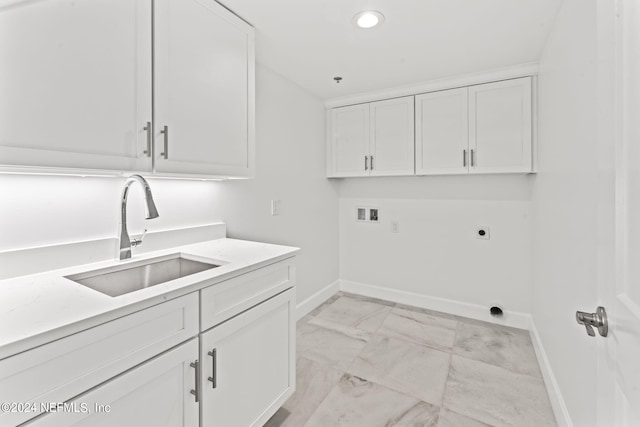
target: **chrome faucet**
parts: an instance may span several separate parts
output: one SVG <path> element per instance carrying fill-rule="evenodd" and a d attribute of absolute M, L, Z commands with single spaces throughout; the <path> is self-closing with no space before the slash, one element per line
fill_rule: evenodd
<path fill-rule="evenodd" d="M 127 216 L 127 204 L 129 189 L 134 182 L 138 182 L 143 187 L 146 204 L 146 219 L 153 219 L 159 216 L 155 205 L 150 187 L 147 181 L 141 175 L 131 175 L 125 182 L 122 192 L 121 203 L 120 241 L 118 253 L 119 259 L 122 260 L 131 258 L 131 251 L 132 247 L 141 245 L 147 231 L 146 229 L 140 238 L 131 240 L 127 230 L 126 220 Z"/>

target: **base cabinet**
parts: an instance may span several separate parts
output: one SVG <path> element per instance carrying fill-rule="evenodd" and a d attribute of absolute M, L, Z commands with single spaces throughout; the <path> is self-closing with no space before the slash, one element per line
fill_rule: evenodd
<path fill-rule="evenodd" d="M 261 427 L 293 393 L 295 386 L 295 363 L 294 290 L 290 289 L 230 320 L 201 334 L 201 409 L 203 426 L 224 426 Z"/>
<path fill-rule="evenodd" d="M 127 427 L 162 426 L 167 427 L 197 427 L 199 423 L 199 407 L 191 390 L 195 391 L 196 371 L 191 365 L 198 357 L 198 341 L 194 339 L 113 379 L 66 403 L 65 407 L 40 417 L 27 424 L 36 427 L 60 427 L 75 426 L 108 427 L 112 426 Z"/>
<path fill-rule="evenodd" d="M 215 284 L 203 289 L 156 305 L 10 357 L 0 361 L 0 402 L 22 402 L 20 409 L 0 411 L 0 426 L 14 427 L 24 425 L 42 427 L 74 426 L 95 427 L 193 427 L 204 426 L 227 427 L 262 427 L 293 393 L 295 388 L 295 261 L 286 259 Z"/>

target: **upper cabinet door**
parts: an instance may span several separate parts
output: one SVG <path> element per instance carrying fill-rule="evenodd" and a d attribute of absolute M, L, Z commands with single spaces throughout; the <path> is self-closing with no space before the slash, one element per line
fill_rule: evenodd
<path fill-rule="evenodd" d="M 470 167 L 470 173 L 489 173 L 532 172 L 532 112 L 531 77 L 522 78 L 469 87 L 470 142 L 471 156 Z"/>
<path fill-rule="evenodd" d="M 156 118 L 154 131 L 155 145 L 155 170 L 162 173 L 215 175 L 248 177 L 253 174 L 254 151 L 254 29 L 249 25 L 213 0 L 156 0 L 155 19 L 154 97 Z"/>
<path fill-rule="evenodd" d="M 415 97 L 416 109 L 416 144 L 415 148 L 416 156 L 416 175 L 441 174 L 467 174 L 469 162 L 468 131 L 468 88 L 459 89 L 447 90 L 420 95 Z"/>
<path fill-rule="evenodd" d="M 369 176 L 369 136 L 370 128 L 369 103 L 331 109 L 330 113 L 331 131 L 331 138 L 329 146 L 329 176 L 335 177 Z"/>
<path fill-rule="evenodd" d="M 32 1 L 12 1 L 0 10 L 0 165 L 45 168 L 71 168 L 113 170 L 151 171 L 151 160 L 145 124 L 151 120 L 151 2 L 139 0 L 65 0 Z"/>
<path fill-rule="evenodd" d="M 389 176 L 414 175 L 414 96 L 405 97 L 375 102 L 370 103 L 370 153 L 369 162 L 370 176 Z"/>

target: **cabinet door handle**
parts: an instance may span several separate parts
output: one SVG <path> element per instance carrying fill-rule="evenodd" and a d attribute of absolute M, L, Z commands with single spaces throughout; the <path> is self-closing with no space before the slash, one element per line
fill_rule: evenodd
<path fill-rule="evenodd" d="M 212 376 L 208 377 L 208 381 L 212 382 L 212 387 L 214 390 L 217 386 L 217 348 L 216 350 L 215 348 L 208 352 L 208 355 L 212 357 Z"/>
<path fill-rule="evenodd" d="M 161 132 L 163 134 L 164 138 L 164 151 L 160 154 L 165 158 L 163 159 L 168 159 L 168 150 L 169 136 L 168 127 L 166 124 Z"/>
<path fill-rule="evenodd" d="M 467 150 L 465 149 L 463 149 L 463 167 L 466 167 L 467 165 Z"/>
<path fill-rule="evenodd" d="M 151 157 L 152 138 L 152 134 L 151 123 L 149 120 L 144 128 L 144 129 L 147 133 L 146 149 L 143 153 L 147 155 L 147 157 Z"/>
<path fill-rule="evenodd" d="M 470 163 L 471 167 L 475 167 L 475 162 L 474 149 L 471 149 L 470 152 Z"/>
<path fill-rule="evenodd" d="M 195 390 L 190 390 L 190 393 L 195 396 L 195 402 L 199 402 L 199 397 L 201 385 L 200 382 L 200 367 L 199 360 L 195 360 L 197 361 L 190 363 L 191 367 L 195 368 Z"/>
<path fill-rule="evenodd" d="M 370 170 L 373 170 L 374 168 L 374 157 L 372 156 L 370 156 Z"/>
<path fill-rule="evenodd" d="M 368 156 L 364 156 L 365 160 L 364 164 L 365 166 L 365 171 L 369 170 L 368 169 Z"/>

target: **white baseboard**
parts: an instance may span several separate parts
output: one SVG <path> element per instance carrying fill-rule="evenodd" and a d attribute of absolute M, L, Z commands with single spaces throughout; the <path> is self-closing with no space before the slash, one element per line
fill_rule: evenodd
<path fill-rule="evenodd" d="M 538 362 L 541 369 L 547 391 L 555 417 L 559 427 L 574 427 L 567 408 L 554 375 L 533 319 L 534 318 L 530 317 L 529 331 Z"/>
<path fill-rule="evenodd" d="M 484 321 L 522 329 L 529 329 L 530 323 L 530 316 L 525 313 L 509 311 L 505 310 L 503 316 L 499 318 L 492 317 L 489 313 L 488 308 L 480 305 L 424 295 L 393 289 L 345 280 L 340 280 L 340 290 L 366 296 L 428 309 Z"/>
<path fill-rule="evenodd" d="M 328 285 L 309 297 L 303 301 L 299 302 L 296 307 L 296 320 L 298 320 L 306 315 L 319 306 L 328 299 L 335 294 L 340 290 L 339 280 L 336 281 Z"/>

